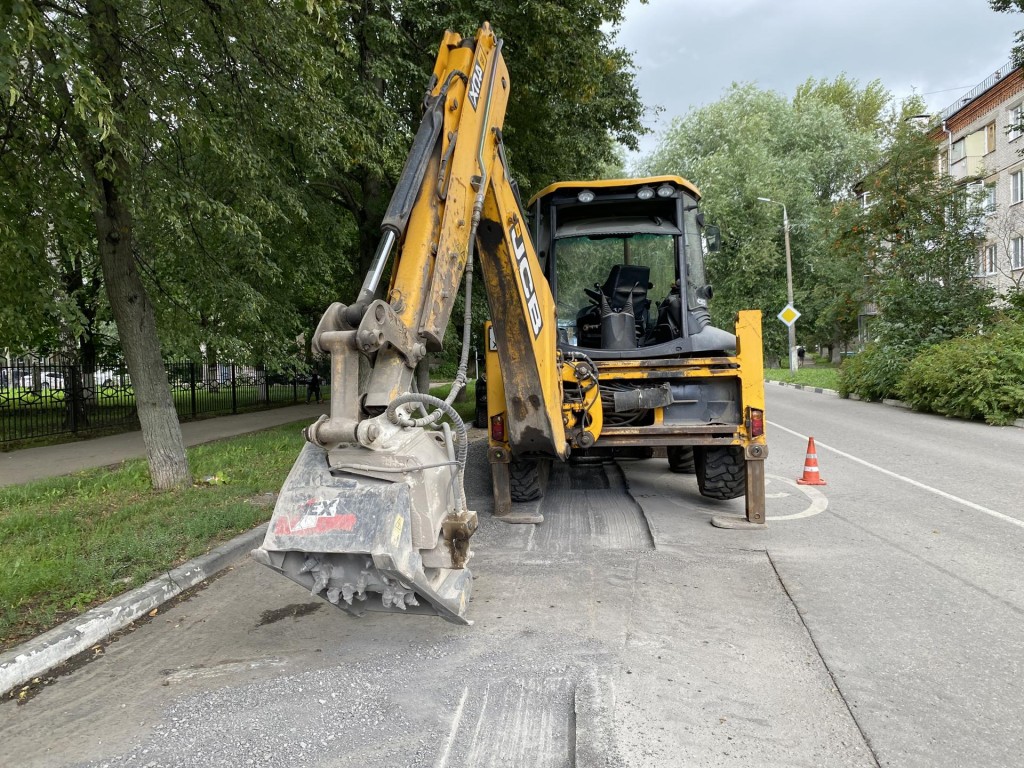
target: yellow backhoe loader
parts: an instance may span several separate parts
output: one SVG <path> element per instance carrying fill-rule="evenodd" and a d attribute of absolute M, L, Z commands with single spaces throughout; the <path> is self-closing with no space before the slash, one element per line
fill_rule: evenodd
<path fill-rule="evenodd" d="M 706 306 L 712 292 L 703 275 L 705 249 L 714 249 L 718 232 L 704 225 L 697 188 L 676 176 L 552 184 L 533 199 L 526 216 L 505 162 L 501 131 L 510 89 L 501 42 L 486 23 L 471 40 L 449 31 L 442 40 L 425 100 L 425 113 L 382 225 L 382 239 L 356 301 L 328 307 L 312 339 L 313 350 L 331 357 L 331 411 L 305 430 L 307 442 L 285 483 L 263 544 L 253 557 L 356 616 L 368 610 L 437 614 L 455 623 L 468 623 L 470 539 L 477 526 L 477 513 L 468 509 L 463 484 L 469 434 L 451 402 L 467 380 L 474 262 L 480 263 L 489 306 L 485 410 L 496 517 L 511 523 L 540 523 L 536 511 L 519 512 L 514 502 L 539 498 L 550 461 L 599 460 L 622 453 L 667 455 L 669 471 L 695 471 L 701 494 L 721 500 L 746 496 L 746 524 L 763 525 L 765 437 L 760 312 L 741 311 L 734 334 L 711 326 Z M 462 356 L 455 383 L 446 401 L 417 390 L 417 368 L 440 347 L 462 284 L 466 295 Z M 382 290 L 382 277 L 390 262 L 390 284 Z"/>

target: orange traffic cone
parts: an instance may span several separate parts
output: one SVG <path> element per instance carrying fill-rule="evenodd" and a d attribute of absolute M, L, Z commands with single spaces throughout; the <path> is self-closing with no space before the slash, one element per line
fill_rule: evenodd
<path fill-rule="evenodd" d="M 820 478 L 815 443 L 812 435 L 809 439 L 803 474 L 796 482 L 802 485 L 827 485 L 827 482 Z"/>

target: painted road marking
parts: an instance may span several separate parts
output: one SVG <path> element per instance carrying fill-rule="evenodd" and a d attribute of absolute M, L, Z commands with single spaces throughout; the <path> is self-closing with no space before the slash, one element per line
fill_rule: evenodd
<path fill-rule="evenodd" d="M 766 474 L 766 480 L 769 484 L 772 480 L 778 480 L 792 487 L 805 495 L 810 500 L 810 504 L 807 508 L 800 512 L 788 515 L 780 515 L 776 516 L 766 515 L 766 520 L 779 521 L 791 520 L 807 518 L 822 513 L 828 506 L 828 498 L 815 488 L 810 486 L 802 486 L 787 478 Z M 775 498 L 788 497 L 790 493 L 783 492 L 779 493 L 766 494 L 766 498 Z"/>
<path fill-rule="evenodd" d="M 816 440 L 816 446 L 823 447 L 842 457 L 936 495 L 985 514 L 1002 521 L 1024 528 L 1024 521 L 985 507 L 943 491 L 876 465 Z M 798 437 L 808 441 L 809 437 L 774 422 L 768 422 L 771 426 Z"/>

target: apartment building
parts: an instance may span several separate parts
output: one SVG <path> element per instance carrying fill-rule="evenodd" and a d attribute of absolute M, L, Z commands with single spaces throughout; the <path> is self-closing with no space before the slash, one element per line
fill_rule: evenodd
<path fill-rule="evenodd" d="M 1024 68 L 1016 68 L 1010 62 L 940 113 L 937 124 L 930 133 L 939 145 L 938 160 L 940 172 L 947 173 L 982 193 L 982 204 L 986 213 L 986 237 L 978 252 L 976 273 L 979 279 L 1003 293 L 1015 289 L 1024 289 L 1024 153 L 1024 132 L 1019 130 L 1024 114 Z"/>

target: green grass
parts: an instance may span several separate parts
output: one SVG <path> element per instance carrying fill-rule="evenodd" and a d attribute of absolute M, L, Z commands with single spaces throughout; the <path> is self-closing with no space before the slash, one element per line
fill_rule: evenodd
<path fill-rule="evenodd" d="M 129 461 L 117 470 L 101 469 L 0 489 L 0 649 L 33 636 L 90 607 L 137 586 L 270 518 L 270 505 L 251 502 L 259 495 L 279 490 L 302 445 L 301 422 L 192 448 L 188 452 L 193 477 L 217 476 L 222 481 L 161 494 L 151 490 L 146 461 Z"/>
<path fill-rule="evenodd" d="M 765 369 L 764 374 L 766 380 L 776 381 L 834 390 L 838 390 L 839 380 L 839 369 L 833 367 L 816 366 L 800 368 L 794 373 L 787 369 Z"/>
<path fill-rule="evenodd" d="M 472 426 L 475 416 L 475 380 L 470 380 L 467 384 L 464 391 L 465 395 L 464 399 L 460 400 L 456 400 L 453 404 L 456 410 L 468 427 Z M 432 386 L 429 391 L 431 395 L 442 399 L 446 399 L 450 391 L 451 387 L 450 383 L 440 385 Z"/>

